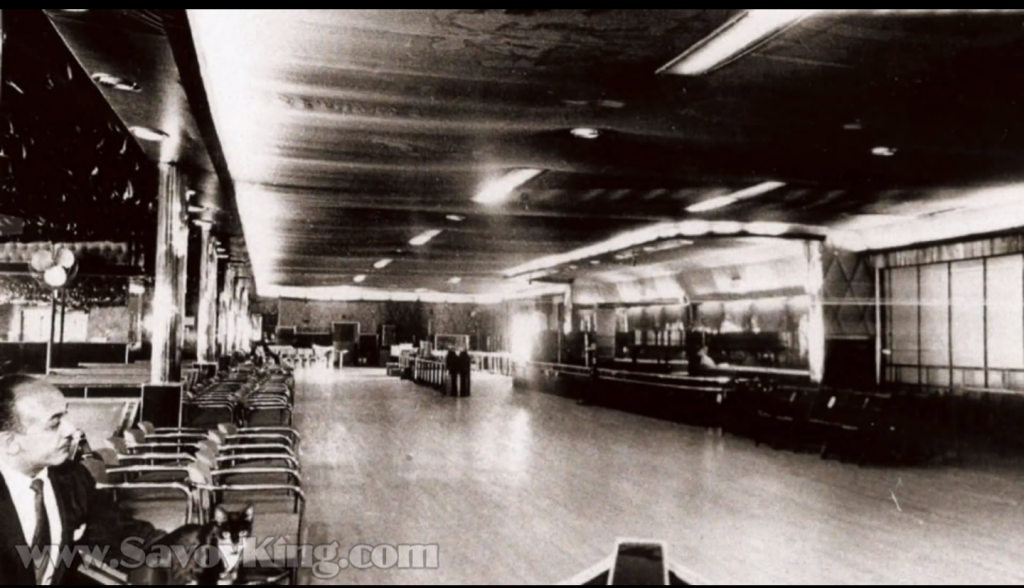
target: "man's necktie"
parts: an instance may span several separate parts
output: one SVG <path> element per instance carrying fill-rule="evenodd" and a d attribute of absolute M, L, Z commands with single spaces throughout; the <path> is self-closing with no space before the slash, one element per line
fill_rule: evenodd
<path fill-rule="evenodd" d="M 36 582 L 37 587 L 43 585 L 44 576 L 48 566 L 50 543 L 51 545 L 50 527 L 44 499 L 44 482 L 39 479 L 34 479 L 31 484 L 35 497 L 36 528 L 34 533 L 31 547 L 34 550 L 38 549 L 44 556 L 42 564 L 35 570 Z"/>

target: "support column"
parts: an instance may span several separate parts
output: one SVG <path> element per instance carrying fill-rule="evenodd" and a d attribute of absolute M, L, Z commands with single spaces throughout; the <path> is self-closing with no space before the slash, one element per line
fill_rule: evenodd
<path fill-rule="evenodd" d="M 229 265 L 226 271 L 224 285 L 221 295 L 221 299 L 220 304 L 222 317 L 221 321 L 223 329 L 220 335 L 222 355 L 231 355 L 233 351 L 232 347 L 233 335 L 233 308 L 234 276 L 235 272 L 233 267 Z"/>
<path fill-rule="evenodd" d="M 823 298 L 824 278 L 824 270 L 822 261 L 821 244 L 817 242 L 807 242 L 805 246 L 807 269 L 806 291 L 809 297 L 808 344 L 809 366 L 811 380 L 815 383 L 822 383 L 824 376 L 826 342 Z"/>
<path fill-rule="evenodd" d="M 152 383 L 175 383 L 181 380 L 181 358 L 184 341 L 184 316 L 187 275 L 188 226 L 185 214 L 185 188 L 183 175 L 174 165 L 162 164 L 159 169 L 158 214 L 156 265 L 153 305 L 153 349 L 151 369 Z"/>
<path fill-rule="evenodd" d="M 881 270 L 875 267 L 875 304 L 874 308 L 875 316 L 875 381 L 876 385 L 881 386 L 883 379 L 883 350 L 882 307 Z M 950 361 L 950 370 L 954 364 Z M 950 381 L 952 384 L 952 374 Z"/>
<path fill-rule="evenodd" d="M 217 272 L 217 257 L 215 241 L 211 238 L 209 226 L 203 225 L 202 230 L 200 250 L 199 299 L 197 315 L 197 356 L 200 361 L 211 362 L 216 360 Z"/>
<path fill-rule="evenodd" d="M 128 336 L 129 342 L 133 348 L 142 345 L 144 338 L 144 314 L 146 286 L 142 279 L 136 278 L 130 278 L 128 288 L 128 311 L 129 315 Z"/>
<path fill-rule="evenodd" d="M 235 323 L 233 344 L 236 351 L 248 354 L 250 347 L 250 330 L 248 289 L 245 278 L 236 278 L 235 294 L 234 299 L 234 319 Z"/>
<path fill-rule="evenodd" d="M 217 352 L 219 356 L 229 355 L 228 345 L 229 317 L 230 313 L 229 302 L 231 290 L 232 277 L 233 272 L 229 265 L 224 270 L 224 276 L 218 296 L 217 341 Z"/>
<path fill-rule="evenodd" d="M 4 10 L 0 8 L 0 99 L 4 90 L 3 66 L 2 68 L 3 61 L 4 45 L 6 36 L 4 33 L 4 20 L 3 16 Z"/>

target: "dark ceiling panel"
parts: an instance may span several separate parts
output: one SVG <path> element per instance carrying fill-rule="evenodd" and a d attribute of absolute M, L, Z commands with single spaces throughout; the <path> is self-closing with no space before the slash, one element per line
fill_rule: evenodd
<path fill-rule="evenodd" d="M 900 213 L 979 186 L 1021 181 L 1024 123 L 1018 113 L 1024 82 L 1011 74 L 1024 58 L 1024 29 L 1020 16 L 872 16 L 846 14 L 811 17 L 741 59 L 709 75 L 694 78 L 654 74 L 657 69 L 726 22 L 738 10 L 420 9 L 406 10 L 185 11 L 110 10 L 54 17 L 84 58 L 159 90 L 159 99 L 132 105 L 133 95 L 106 93 L 120 114 L 156 125 L 169 104 L 184 109 L 175 71 L 181 74 L 194 122 L 186 125 L 183 157 L 192 158 L 240 190 L 271 194 L 275 203 L 274 235 L 281 238 L 274 271 L 283 286 L 351 285 L 354 275 L 368 274 L 367 286 L 437 289 L 455 274 L 466 281 L 453 287 L 475 292 L 503 284 L 501 270 L 547 255 L 569 251 L 654 222 L 700 219 L 786 222 L 828 227 L 865 215 Z M 205 61 L 232 58 L 232 76 L 244 82 L 246 119 L 227 125 L 209 107 L 223 80 L 202 78 L 194 39 L 218 50 Z M 500 203 L 485 206 L 472 200 L 486 179 L 518 166 L 546 170 Z M 686 207 L 769 180 L 785 182 L 786 187 L 701 215 L 686 212 Z M 429 228 L 445 232 L 423 249 L 409 247 L 408 239 Z M 247 135 L 240 154 L 224 153 L 239 129 Z M 569 131 L 585 127 L 600 131 L 596 140 L 575 138 Z M 203 39 L 205 22 L 226 26 L 221 35 Z M 375 272 L 371 265 L 378 256 L 396 258 L 392 266 Z M 896 149 L 895 158 L 872 155 L 876 146 Z M 736 244 L 716 240 L 711 250 L 723 252 Z M 228 31 L 235 44 L 222 44 Z"/>

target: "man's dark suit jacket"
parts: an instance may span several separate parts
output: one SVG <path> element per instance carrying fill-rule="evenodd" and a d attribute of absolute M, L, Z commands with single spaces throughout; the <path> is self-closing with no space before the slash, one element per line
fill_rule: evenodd
<path fill-rule="evenodd" d="M 88 547 L 109 547 L 111 556 L 118 557 L 122 542 L 129 537 L 138 537 L 148 541 L 158 534 L 151 525 L 133 519 L 125 514 L 115 505 L 109 492 L 96 489 L 95 479 L 81 463 L 69 462 L 61 466 L 49 469 L 50 480 L 55 493 L 62 525 L 61 549 L 71 549 L 75 532 L 85 524 L 85 534 L 76 544 Z M 24 565 L 17 548 L 27 543 L 6 483 L 0 475 L 0 586 L 17 585 L 35 586 L 34 570 Z M 70 576 L 68 566 L 61 563 L 55 573 L 52 585 L 60 585 Z"/>

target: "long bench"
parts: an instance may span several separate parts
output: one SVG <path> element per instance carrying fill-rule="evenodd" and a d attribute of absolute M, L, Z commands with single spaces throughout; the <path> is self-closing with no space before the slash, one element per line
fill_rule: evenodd
<path fill-rule="evenodd" d="M 130 346 L 126 343 L 65 343 L 54 345 L 52 351 L 52 367 L 65 368 L 77 368 L 84 364 L 92 363 L 109 364 L 128 364 L 132 360 Z M 8 371 L 14 371 L 32 374 L 42 374 L 46 373 L 47 349 L 48 344 L 44 342 L 36 343 L 0 342 L 0 366 L 9 365 Z"/>
<path fill-rule="evenodd" d="M 856 462 L 918 463 L 932 458 L 958 456 L 958 424 L 949 417 L 949 405 L 928 397 L 894 393 L 884 390 L 866 391 L 819 386 L 799 381 L 798 374 L 784 374 L 780 380 L 766 377 L 715 376 L 701 377 L 649 374 L 536 362 L 516 363 L 515 387 L 572 398 L 584 402 L 692 425 L 717 428 L 780 449 L 815 452 L 827 457 Z"/>
<path fill-rule="evenodd" d="M 159 426 L 180 426 L 182 422 L 182 408 L 183 388 L 182 384 L 150 384 L 148 373 L 137 369 L 121 370 L 122 366 L 117 366 L 118 369 L 108 371 L 98 367 L 74 370 L 70 369 L 60 370 L 46 377 L 46 380 L 62 391 L 67 397 L 87 399 L 100 398 L 116 398 L 133 399 L 140 402 L 142 419 L 153 422 Z"/>

